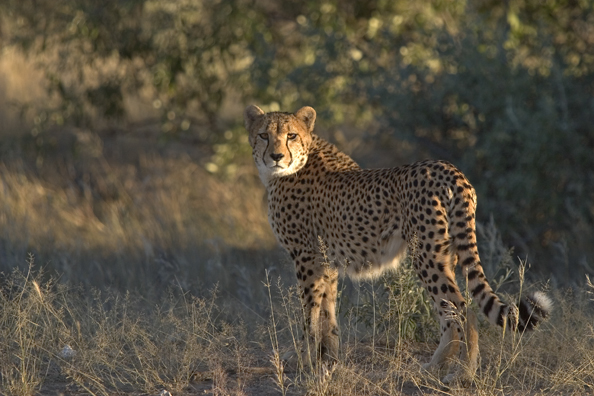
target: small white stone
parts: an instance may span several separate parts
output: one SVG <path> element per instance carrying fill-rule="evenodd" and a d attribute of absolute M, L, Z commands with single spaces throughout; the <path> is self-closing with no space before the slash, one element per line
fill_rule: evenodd
<path fill-rule="evenodd" d="M 64 358 L 65 359 L 69 359 L 75 356 L 76 355 L 76 351 L 72 349 L 69 345 L 65 345 L 60 352 L 60 357 Z"/>

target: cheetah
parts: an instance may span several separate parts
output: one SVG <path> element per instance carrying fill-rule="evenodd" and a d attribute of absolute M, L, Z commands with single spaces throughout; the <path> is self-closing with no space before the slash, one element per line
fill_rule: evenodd
<path fill-rule="evenodd" d="M 303 107 L 294 113 L 274 112 L 266 113 L 254 104 L 244 110 L 244 120 L 256 165 L 268 195 L 268 218 L 276 238 L 290 255 L 294 263 L 304 309 L 306 335 L 315 345 L 316 358 L 332 363 L 338 359 L 339 333 L 336 317 L 337 284 L 339 275 L 345 274 L 356 279 L 373 278 L 388 270 L 395 270 L 413 244 L 416 251 L 413 265 L 437 312 L 441 334 L 438 348 L 424 368 L 433 372 L 447 370 L 452 361 L 460 362 L 442 378 L 445 383 L 472 380 L 478 365 L 478 339 L 477 318 L 463 296 L 455 280 L 454 268 L 458 262 L 467 283 L 467 291 L 491 323 L 520 332 L 532 329 L 551 313 L 551 300 L 542 292 L 535 292 L 521 300 L 518 306 L 502 302 L 487 282 L 478 254 L 475 228 L 476 192 L 461 171 L 447 161 L 427 160 L 391 169 L 363 169 L 347 155 L 328 142 L 313 133 L 317 112 L 311 107 Z M 319 239 L 326 245 L 325 257 L 319 250 Z"/>

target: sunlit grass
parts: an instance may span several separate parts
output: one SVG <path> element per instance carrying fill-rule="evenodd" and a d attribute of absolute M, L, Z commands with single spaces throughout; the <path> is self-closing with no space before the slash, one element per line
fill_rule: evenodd
<path fill-rule="evenodd" d="M 0 166 L 0 270 L 7 271 L 16 266 L 23 268 L 29 253 L 34 253 L 38 264 L 64 281 L 84 284 L 101 288 L 108 286 L 121 290 L 138 290 L 148 296 L 160 293 L 169 285 L 175 284 L 187 290 L 219 282 L 223 285 L 238 283 L 237 273 L 246 276 L 251 284 L 271 263 L 262 258 L 256 267 L 247 272 L 247 265 L 259 259 L 263 252 L 275 245 L 266 216 L 263 188 L 252 167 L 238 169 L 231 180 L 204 171 L 200 156 L 189 156 L 198 149 L 186 150 L 178 144 L 168 144 L 166 153 L 159 152 L 157 145 L 142 146 L 142 136 L 125 136 L 101 140 L 91 133 L 66 130 L 55 135 L 67 142 L 48 149 L 43 155 L 44 166 L 37 166 L 36 153 L 32 151 L 15 156 L 9 151 Z M 249 287 L 244 287 L 242 292 L 249 293 Z M 20 143 L 26 148 L 26 139 Z"/>

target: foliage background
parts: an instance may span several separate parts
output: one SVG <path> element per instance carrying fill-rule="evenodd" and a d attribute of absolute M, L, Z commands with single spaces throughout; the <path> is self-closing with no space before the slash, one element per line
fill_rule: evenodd
<path fill-rule="evenodd" d="M 4 200 L 3 269 L 26 263 L 27 250 L 41 255 L 41 261 L 84 282 L 85 276 L 109 284 L 129 285 L 137 269 L 151 277 L 170 262 L 172 274 L 189 267 L 188 278 L 207 279 L 219 270 L 195 270 L 214 256 L 233 276 L 234 268 L 262 264 L 261 253 L 275 245 L 265 221 L 263 191 L 250 164 L 249 149 L 241 125 L 242 106 L 253 101 L 267 110 L 292 110 L 310 104 L 318 110 L 318 131 L 367 166 L 391 166 L 428 157 L 450 160 L 466 173 L 479 193 L 479 220 L 485 223 L 493 216 L 504 242 L 535 265 L 534 271 L 560 285 L 583 283 L 585 273 L 594 274 L 594 4 L 588 0 L 432 1 L 368 1 L 128 0 L 98 2 L 89 0 L 6 0 L 0 5 L 4 95 L 2 114 L 5 120 L 1 133 Z"/>

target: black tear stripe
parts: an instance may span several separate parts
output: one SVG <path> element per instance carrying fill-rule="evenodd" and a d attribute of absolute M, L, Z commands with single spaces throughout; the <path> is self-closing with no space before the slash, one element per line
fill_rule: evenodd
<path fill-rule="evenodd" d="M 266 140 L 266 147 L 262 154 L 262 162 L 265 166 L 266 164 L 265 157 L 269 147 L 270 142 L 270 138 Z"/>
<path fill-rule="evenodd" d="M 288 140 L 289 142 L 288 137 L 285 141 L 285 145 L 288 153 L 289 153 L 290 157 L 289 167 L 293 162 L 293 156 L 291 151 L 288 146 Z"/>

